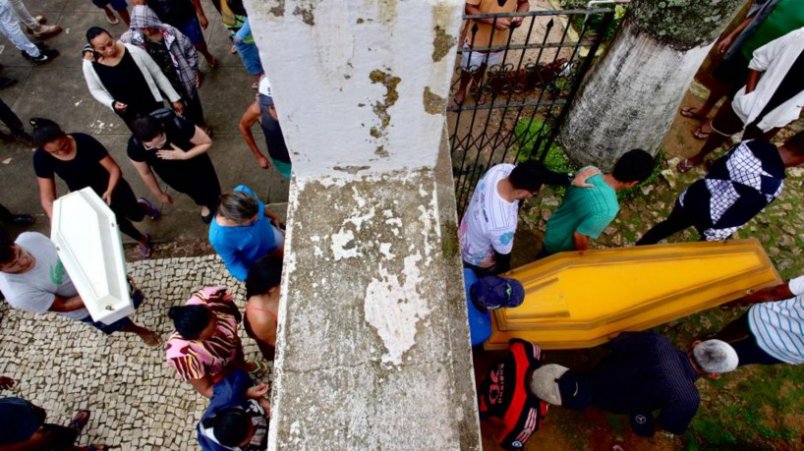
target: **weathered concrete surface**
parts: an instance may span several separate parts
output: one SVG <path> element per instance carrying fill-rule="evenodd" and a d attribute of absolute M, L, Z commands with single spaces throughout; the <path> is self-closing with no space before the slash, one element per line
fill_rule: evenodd
<path fill-rule="evenodd" d="M 424 169 L 366 176 L 354 179 L 328 178 L 292 183 L 291 198 L 286 263 L 278 342 L 281 351 L 277 360 L 273 398 L 272 445 L 278 449 L 479 449 L 477 418 L 460 264 L 457 249 L 454 214 L 445 221 L 436 214 L 450 205 L 439 205 L 439 191 L 433 169 Z"/>
<path fill-rule="evenodd" d="M 274 87 L 285 138 L 293 153 L 294 171 L 289 202 L 276 373 L 272 403 L 270 449 L 479 449 L 480 442 L 460 260 L 458 255 L 455 206 L 445 131 L 445 110 L 464 1 L 460 0 L 329 2 L 297 0 L 246 1 L 253 32 L 261 51 L 261 58 Z"/>
<path fill-rule="evenodd" d="M 563 127 L 559 139 L 571 158 L 582 164 L 594 164 L 609 170 L 620 155 L 633 148 L 642 148 L 655 155 L 675 116 L 686 91 L 717 36 L 745 2 L 737 0 L 709 0 L 696 3 L 695 7 L 669 2 L 641 0 L 633 2 L 633 11 L 625 20 L 608 52 L 588 76 L 582 89 L 572 106 L 567 122 Z"/>
<path fill-rule="evenodd" d="M 246 2 L 254 35 L 260 47 L 263 64 L 272 82 L 285 138 L 293 153 L 295 173 L 301 177 L 336 172 L 351 174 L 435 165 L 438 141 L 440 137 L 461 20 L 462 1 L 421 0 L 400 2 L 388 0 L 376 0 L 357 2 L 334 2 L 274 0 Z"/>

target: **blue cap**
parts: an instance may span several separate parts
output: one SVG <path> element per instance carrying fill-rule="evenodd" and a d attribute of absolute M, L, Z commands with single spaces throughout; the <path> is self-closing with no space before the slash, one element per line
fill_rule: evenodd
<path fill-rule="evenodd" d="M 502 307 L 510 308 L 520 306 L 524 300 L 524 289 L 521 283 L 516 280 L 497 276 L 486 276 L 479 279 L 471 288 L 471 298 L 475 306 L 481 311 L 493 310 Z"/>

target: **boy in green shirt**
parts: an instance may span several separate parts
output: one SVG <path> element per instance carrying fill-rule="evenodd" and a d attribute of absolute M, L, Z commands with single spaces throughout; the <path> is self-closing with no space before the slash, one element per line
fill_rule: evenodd
<path fill-rule="evenodd" d="M 619 210 L 617 194 L 620 190 L 632 187 L 648 178 L 652 172 L 655 160 L 645 150 L 635 149 L 622 155 L 615 165 L 612 172 L 591 177 L 586 181 L 594 187 L 581 189 L 569 187 L 561 205 L 548 220 L 542 250 L 537 258 L 563 251 L 576 250 L 587 250 L 591 239 L 596 239 L 616 216 Z"/>

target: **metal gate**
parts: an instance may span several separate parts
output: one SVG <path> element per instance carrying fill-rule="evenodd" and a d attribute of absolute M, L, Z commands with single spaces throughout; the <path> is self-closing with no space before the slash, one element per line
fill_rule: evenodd
<path fill-rule="evenodd" d="M 490 166 L 504 162 L 515 163 L 531 159 L 545 159 L 568 113 L 568 109 L 591 63 L 613 20 L 614 11 L 607 9 L 576 9 L 572 10 L 536 10 L 524 13 L 506 13 L 465 15 L 455 75 L 452 82 L 450 103 L 447 109 L 450 132 L 450 142 L 458 210 L 461 216 L 478 180 Z"/>

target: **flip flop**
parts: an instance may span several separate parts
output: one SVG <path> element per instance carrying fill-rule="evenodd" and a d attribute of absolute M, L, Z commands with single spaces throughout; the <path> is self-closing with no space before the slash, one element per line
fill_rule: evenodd
<path fill-rule="evenodd" d="M 146 234 L 146 244 L 139 243 L 137 248 L 140 253 L 144 258 L 148 258 L 151 256 L 152 252 L 153 245 L 150 234 Z"/>
<path fill-rule="evenodd" d="M 141 338 L 146 345 L 150 347 L 156 347 L 160 345 L 161 341 L 161 340 L 160 336 L 156 333 L 152 331 L 150 331 L 149 335 L 148 333 L 148 338 Z"/>
<path fill-rule="evenodd" d="M 267 371 L 268 367 L 265 363 L 260 360 L 253 362 L 249 362 L 254 364 L 255 368 L 248 373 L 257 379 L 261 379 Z"/>
<path fill-rule="evenodd" d="M 699 127 L 693 134 L 693 138 L 700 140 L 704 140 L 708 139 L 712 132 L 711 131 L 707 132 L 702 129 L 702 127 Z"/>
<path fill-rule="evenodd" d="M 90 415 L 90 410 L 82 409 L 77 412 L 73 417 L 67 427 L 80 433 L 89 421 Z"/>
<path fill-rule="evenodd" d="M 703 120 L 707 119 L 707 116 L 697 113 L 697 108 L 693 107 L 685 107 L 680 110 L 680 114 L 684 117 L 690 118 L 692 119 Z"/>

